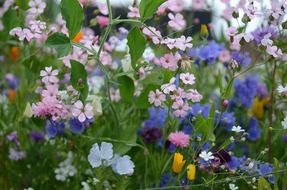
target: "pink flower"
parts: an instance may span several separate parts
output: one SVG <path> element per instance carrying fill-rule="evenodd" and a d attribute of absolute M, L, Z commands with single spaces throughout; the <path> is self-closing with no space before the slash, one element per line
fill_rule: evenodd
<path fill-rule="evenodd" d="M 22 29 L 21 27 L 18 27 L 14 28 L 8 33 L 13 36 L 17 36 L 20 41 L 24 41 L 25 39 L 29 42 L 33 39 L 34 35 L 33 34 L 30 30 L 26 28 Z"/>
<path fill-rule="evenodd" d="M 179 87 L 180 88 L 177 88 L 174 92 L 173 90 L 173 94 L 170 96 L 172 100 L 184 99 L 183 98 L 185 97 L 185 93 L 184 89 L 183 89 Z"/>
<path fill-rule="evenodd" d="M 184 84 L 190 84 L 191 85 L 195 83 L 195 78 L 193 74 L 187 73 L 181 73 L 180 76 L 180 78 Z"/>
<path fill-rule="evenodd" d="M 202 96 L 197 90 L 193 89 L 189 89 L 187 93 L 186 92 L 186 97 L 187 99 L 192 101 L 193 102 L 199 102 L 202 98 Z"/>
<path fill-rule="evenodd" d="M 188 135 L 181 131 L 177 131 L 177 132 L 170 133 L 168 137 L 168 139 L 170 142 L 178 147 L 182 148 L 184 147 L 188 147 L 189 145 L 189 139 L 190 139 L 189 135 Z"/>
<path fill-rule="evenodd" d="M 47 98 L 52 98 L 56 99 L 58 94 L 58 85 L 48 85 L 45 87 L 47 88 L 42 91 L 42 95 L 44 99 Z"/>
<path fill-rule="evenodd" d="M 34 15 L 39 15 L 43 13 L 46 6 L 46 3 L 42 0 L 30 0 L 28 4 L 30 8 L 31 9 L 29 9 L 26 11 Z"/>
<path fill-rule="evenodd" d="M 100 59 L 102 64 L 106 66 L 112 66 L 112 59 L 111 55 L 107 52 L 106 51 L 102 51 L 100 55 Z"/>
<path fill-rule="evenodd" d="M 151 39 L 152 39 L 152 42 L 157 45 L 158 44 L 160 43 L 162 37 L 160 31 L 158 31 L 153 27 L 146 27 L 144 28 L 143 29 L 143 33 Z"/>
<path fill-rule="evenodd" d="M 80 122 L 84 122 L 87 119 L 92 119 L 94 114 L 93 113 L 93 109 L 91 105 L 89 103 L 85 105 L 85 108 L 83 104 L 79 99 L 73 106 L 72 110 L 72 114 L 75 118 L 76 116 Z"/>
<path fill-rule="evenodd" d="M 164 4 L 161 4 L 158 8 L 156 12 L 157 16 L 163 15 L 166 11 L 167 7 L 167 3 L 162 3 Z"/>
<path fill-rule="evenodd" d="M 164 95 L 161 91 L 160 92 L 157 88 L 155 92 L 154 91 L 150 91 L 149 96 L 149 101 L 150 103 L 155 105 L 157 107 L 162 106 L 162 104 L 166 99 L 165 93 Z"/>
<path fill-rule="evenodd" d="M 108 8 L 106 4 L 104 3 L 98 3 L 98 5 L 97 5 L 99 10 L 101 14 L 106 15 L 108 15 Z"/>
<path fill-rule="evenodd" d="M 67 116 L 68 112 L 66 106 L 61 102 L 55 98 L 53 97 L 47 98 L 49 97 L 45 98 L 42 101 L 35 104 L 32 104 L 32 112 L 34 116 L 41 117 L 52 117 L 53 120 L 58 120 Z"/>
<path fill-rule="evenodd" d="M 97 19 L 97 23 L 102 27 L 106 27 L 109 23 L 109 18 L 105 16 L 97 16 L 96 19 Z"/>
<path fill-rule="evenodd" d="M 183 0 L 168 0 L 167 3 L 167 8 L 171 11 L 177 13 L 182 11 L 184 7 L 185 3 Z"/>
<path fill-rule="evenodd" d="M 175 71 L 178 67 L 178 65 L 177 64 L 181 57 L 177 52 L 174 56 L 172 53 L 168 53 L 170 54 L 166 54 L 162 57 L 161 57 L 159 61 L 160 61 L 160 65 L 164 68 L 168 69 L 172 71 Z"/>
<path fill-rule="evenodd" d="M 172 105 L 172 107 L 174 110 L 174 112 L 173 112 L 176 117 L 185 117 L 187 115 L 189 108 L 188 104 L 181 99 L 177 99 Z"/>
<path fill-rule="evenodd" d="M 127 17 L 130 18 L 140 18 L 140 16 L 139 9 L 136 7 L 129 6 L 128 8 L 129 10 Z"/>
<path fill-rule="evenodd" d="M 226 63 L 230 61 L 231 60 L 231 56 L 229 51 L 227 50 L 222 50 L 219 55 L 219 59 L 222 63 Z"/>
<path fill-rule="evenodd" d="M 228 28 L 226 34 L 228 35 L 226 36 L 233 37 L 237 34 L 237 28 L 232 26 Z"/>
<path fill-rule="evenodd" d="M 267 46 L 266 51 L 270 56 L 271 54 L 274 58 L 278 58 L 282 56 L 283 56 L 282 50 L 276 46 Z"/>
<path fill-rule="evenodd" d="M 264 46 L 272 46 L 273 42 L 270 38 L 271 36 L 271 35 L 269 32 L 268 35 L 267 33 L 261 41 L 261 44 Z"/>
<path fill-rule="evenodd" d="M 186 21 L 184 19 L 183 15 L 179 13 L 176 13 L 176 15 L 174 15 L 171 13 L 169 13 L 168 16 L 170 20 L 168 23 L 168 26 L 174 30 L 176 31 L 180 31 L 184 29 L 186 26 Z"/>
<path fill-rule="evenodd" d="M 116 102 L 120 101 L 121 98 L 119 89 L 110 88 L 110 95 L 111 101 Z"/>
<path fill-rule="evenodd" d="M 192 48 L 193 46 L 192 42 L 191 44 L 192 38 L 193 37 L 187 37 L 186 39 L 186 37 L 182 35 L 180 38 L 177 38 L 174 45 L 176 48 L 181 50 L 184 51 L 187 49 L 185 48 Z"/>
<path fill-rule="evenodd" d="M 192 7 L 194 10 L 198 10 L 203 9 L 205 4 L 205 0 L 193 0 L 192 3 Z"/>
<path fill-rule="evenodd" d="M 168 93 L 172 92 L 176 90 L 176 85 L 174 84 L 175 82 L 175 77 L 172 77 L 170 80 L 170 82 L 166 84 L 164 84 L 161 86 L 161 90 L 165 93 L 163 94 L 170 94 Z"/>
<path fill-rule="evenodd" d="M 234 50 L 240 50 L 241 47 L 240 42 L 241 41 L 243 36 L 241 35 L 243 34 L 237 34 L 239 35 L 235 35 L 233 38 L 233 42 L 230 44 L 230 48 Z"/>
<path fill-rule="evenodd" d="M 59 82 L 59 79 L 57 78 L 58 72 L 58 70 L 52 70 L 52 67 L 45 67 L 45 70 L 41 70 L 40 72 L 40 76 L 43 77 L 42 80 L 42 82 L 46 83 L 44 84 L 48 84 L 50 83 L 54 84 Z"/>

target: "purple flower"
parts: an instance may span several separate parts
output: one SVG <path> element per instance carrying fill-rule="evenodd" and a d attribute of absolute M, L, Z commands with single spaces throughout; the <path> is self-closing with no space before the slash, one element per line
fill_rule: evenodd
<path fill-rule="evenodd" d="M 146 143 L 152 143 L 161 138 L 162 136 L 162 132 L 160 128 L 151 127 L 153 128 L 151 128 L 145 127 L 140 129 L 140 134 L 143 139 Z"/>
<path fill-rule="evenodd" d="M 278 32 L 277 31 L 274 27 L 268 26 L 261 28 L 257 28 L 256 30 L 251 33 L 253 35 L 254 41 L 256 44 L 261 44 L 261 40 L 265 38 L 263 37 L 269 33 L 270 34 L 271 34 L 270 40 L 271 39 L 273 39 L 277 37 L 278 36 Z"/>
<path fill-rule="evenodd" d="M 287 135 L 286 133 L 283 137 L 283 140 L 286 144 L 287 142 Z"/>
<path fill-rule="evenodd" d="M 87 120 L 83 123 L 78 120 L 79 119 L 73 118 L 71 119 L 70 119 L 69 123 L 70 125 L 70 129 L 72 133 L 78 134 L 82 134 L 84 131 L 86 127 Z"/>
<path fill-rule="evenodd" d="M 201 105 L 198 103 L 196 103 L 192 105 L 191 112 L 192 115 L 195 116 L 198 114 L 200 114 L 205 118 L 207 118 L 209 114 L 210 110 L 210 106 L 209 104 Z"/>
<path fill-rule="evenodd" d="M 273 172 L 273 167 L 272 165 L 268 163 L 263 163 L 265 164 L 260 164 L 259 167 L 259 174 L 264 177 L 267 177 L 270 183 L 274 183 L 274 175 L 272 174 Z"/>
<path fill-rule="evenodd" d="M 20 145 L 17 134 L 17 131 L 15 131 L 11 132 L 7 137 L 7 140 L 11 142 L 14 142 L 18 147 Z"/>
<path fill-rule="evenodd" d="M 31 131 L 29 134 L 31 140 L 36 141 L 34 142 L 39 142 L 44 140 L 44 134 L 41 132 L 35 131 Z"/>
<path fill-rule="evenodd" d="M 239 159 L 237 157 L 233 156 L 231 156 L 231 158 L 229 162 L 226 163 L 228 164 L 226 164 L 229 169 L 231 170 L 235 170 L 239 167 L 241 163 Z"/>
<path fill-rule="evenodd" d="M 215 121 L 216 120 L 217 122 L 215 123 L 219 123 L 218 122 L 222 125 L 227 127 L 227 130 L 231 130 L 231 127 L 235 125 L 236 119 L 233 112 L 223 112 L 220 116 L 220 113 L 216 113 Z"/>
<path fill-rule="evenodd" d="M 258 139 L 259 137 L 260 139 L 261 133 L 261 128 L 260 130 L 258 122 L 256 118 L 252 117 L 249 122 L 249 128 L 247 132 L 248 132 L 248 138 L 250 141 L 254 141 Z"/>
<path fill-rule="evenodd" d="M 227 151 L 222 149 L 218 151 L 214 153 L 213 152 L 213 156 L 218 158 L 220 162 L 220 164 L 223 164 L 231 161 L 231 157 Z"/>
<path fill-rule="evenodd" d="M 167 110 L 162 108 L 157 108 L 153 107 L 149 109 L 149 112 L 150 118 L 144 121 L 145 128 L 146 127 L 162 127 L 164 125 L 166 118 L 167 114 Z"/>

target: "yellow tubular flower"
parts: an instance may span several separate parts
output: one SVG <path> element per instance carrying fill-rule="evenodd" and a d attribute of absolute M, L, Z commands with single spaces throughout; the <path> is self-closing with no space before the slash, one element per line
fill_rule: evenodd
<path fill-rule="evenodd" d="M 201 27 L 201 31 L 200 32 L 201 36 L 206 37 L 208 36 L 208 29 L 206 24 L 202 24 Z"/>
<path fill-rule="evenodd" d="M 174 156 L 172 167 L 173 172 L 178 173 L 180 173 L 182 169 L 184 164 L 185 164 L 185 160 L 183 160 L 183 155 L 179 153 L 175 153 Z"/>
<path fill-rule="evenodd" d="M 268 105 L 269 99 L 269 97 L 266 97 L 261 100 L 257 97 L 256 97 L 253 103 L 252 108 L 252 115 L 256 117 L 258 119 L 262 119 L 264 115 L 264 106 Z"/>
<path fill-rule="evenodd" d="M 187 176 L 189 180 L 194 180 L 195 178 L 196 170 L 196 166 L 193 164 L 189 164 L 187 167 Z"/>

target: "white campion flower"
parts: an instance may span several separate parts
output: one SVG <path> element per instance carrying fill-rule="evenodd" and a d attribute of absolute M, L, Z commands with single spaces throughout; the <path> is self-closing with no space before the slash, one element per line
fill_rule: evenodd
<path fill-rule="evenodd" d="M 229 189 L 232 190 L 238 190 L 239 188 L 234 184 L 229 184 Z"/>
<path fill-rule="evenodd" d="M 240 126 L 233 126 L 232 129 L 232 131 L 238 133 L 246 131 L 245 130 L 241 128 L 243 127 Z"/>
<path fill-rule="evenodd" d="M 132 175 L 134 173 L 134 169 L 135 165 L 134 164 L 131 160 L 130 156 L 126 155 L 125 155 L 121 157 L 117 155 L 115 155 L 115 158 L 113 160 L 112 168 L 114 172 L 119 174 L 120 175 Z"/>
<path fill-rule="evenodd" d="M 286 115 L 284 119 L 281 123 L 282 127 L 285 129 L 287 129 L 287 117 Z"/>
<path fill-rule="evenodd" d="M 213 160 L 214 159 L 214 155 L 213 157 L 212 152 L 202 151 L 199 156 L 201 158 L 205 161 L 208 162 L 206 161 Z"/>
<path fill-rule="evenodd" d="M 90 152 L 88 156 L 88 160 L 92 167 L 94 168 L 98 167 L 102 165 L 104 166 L 108 166 L 111 165 L 113 156 L 113 146 L 111 143 L 103 142 L 102 142 L 100 146 L 96 143 L 93 146 L 90 150 Z"/>

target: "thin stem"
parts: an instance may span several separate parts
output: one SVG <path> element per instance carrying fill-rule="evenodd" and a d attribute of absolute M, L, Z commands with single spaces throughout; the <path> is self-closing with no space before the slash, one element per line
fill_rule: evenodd
<path fill-rule="evenodd" d="M 271 86 L 271 92 L 269 106 L 269 113 L 268 117 L 269 121 L 268 138 L 268 160 L 271 164 L 272 162 L 272 135 L 273 119 L 273 108 L 274 100 L 275 82 L 276 67 L 276 63 L 275 61 L 272 73 Z"/>

